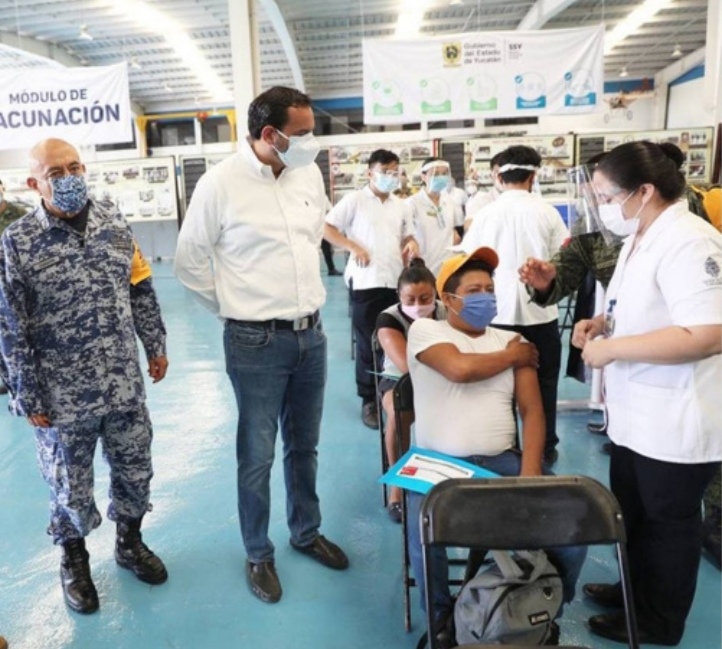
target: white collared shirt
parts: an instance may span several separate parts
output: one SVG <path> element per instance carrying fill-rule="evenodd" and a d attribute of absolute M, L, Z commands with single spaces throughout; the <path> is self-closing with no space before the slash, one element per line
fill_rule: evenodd
<path fill-rule="evenodd" d="M 249 143 L 244 139 L 238 152 L 216 165 L 202 176 L 195 189 L 179 234 L 175 262 L 175 271 L 180 281 L 198 297 L 207 308 L 224 318 L 258 321 L 277 319 L 291 320 L 311 314 L 320 308 L 326 299 L 321 278 L 318 253 L 323 231 L 323 219 L 328 203 L 320 170 L 315 164 L 295 169 L 285 168 L 276 179 L 271 167 L 260 162 Z"/>
<path fill-rule="evenodd" d="M 495 272 L 494 280 L 498 314 L 492 323 L 510 325 L 533 325 L 547 323 L 558 318 L 558 306 L 541 307 L 531 301 L 524 285 L 519 281 L 518 268 L 530 257 L 548 261 L 570 235 L 558 211 L 543 199 L 525 190 L 510 189 L 503 192 L 496 201 L 476 213 L 471 225 L 462 242 L 463 251 L 469 253 L 482 246 L 491 247 L 498 253 L 499 265 Z"/>
<path fill-rule="evenodd" d="M 326 222 L 336 228 L 349 239 L 364 248 L 370 256 L 370 263 L 364 267 L 359 266 L 352 256 L 349 260 L 345 274 L 346 279 L 352 279 L 354 291 L 375 288 L 396 288 L 399 275 L 403 269 L 402 250 L 402 241 L 413 234 L 413 225 L 409 208 L 403 200 L 392 194 L 383 202 L 368 185 L 362 189 L 348 194 L 326 215 Z"/>
<path fill-rule="evenodd" d="M 610 313 L 608 320 L 612 337 L 644 334 L 671 326 L 686 327 L 722 324 L 722 235 L 710 225 L 688 211 L 686 203 L 682 202 L 669 207 L 651 224 L 632 253 L 634 236 L 627 237 L 605 298 L 605 313 Z M 647 457 L 667 462 L 696 463 L 722 460 L 722 412 L 720 394 L 722 387 L 722 355 L 713 355 L 698 361 L 668 365 L 616 360 L 605 367 L 606 404 L 609 410 L 609 437 L 616 443 Z"/>
<path fill-rule="evenodd" d="M 455 226 L 463 224 L 463 211 L 445 191 L 440 194 L 438 208 L 433 202 L 425 190 L 421 191 L 405 200 L 410 207 L 414 226 L 414 235 L 419 245 L 420 255 L 424 260 L 427 267 L 436 275 L 439 271 L 444 260 L 455 254 L 449 248 L 454 245 L 454 238 Z"/>

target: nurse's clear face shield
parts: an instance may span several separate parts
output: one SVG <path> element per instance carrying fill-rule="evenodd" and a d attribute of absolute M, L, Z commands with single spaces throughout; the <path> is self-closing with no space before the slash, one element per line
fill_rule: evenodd
<path fill-rule="evenodd" d="M 592 182 L 592 170 L 585 165 L 567 169 L 567 195 L 568 225 L 571 236 L 578 236 L 586 234 L 600 233 L 608 246 L 619 240 L 611 231 L 605 228 L 599 215 L 599 205 L 604 202 L 596 191 Z"/>
<path fill-rule="evenodd" d="M 450 166 L 448 162 L 441 160 L 436 160 L 423 165 L 420 170 L 422 175 L 422 179 L 429 192 L 438 193 L 453 187 L 453 179 L 451 175 Z"/>

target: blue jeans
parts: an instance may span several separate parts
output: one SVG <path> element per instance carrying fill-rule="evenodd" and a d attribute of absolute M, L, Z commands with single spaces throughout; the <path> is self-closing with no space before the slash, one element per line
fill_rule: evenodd
<path fill-rule="evenodd" d="M 316 492 L 317 452 L 326 378 L 327 340 L 320 321 L 314 326 L 302 331 L 278 329 L 272 324 L 255 324 L 227 321 L 224 332 L 226 369 L 234 389 L 239 412 L 237 431 L 237 460 L 238 504 L 240 528 L 248 558 L 251 562 L 271 561 L 274 557 L 274 546 L 268 536 L 270 505 L 270 473 L 273 462 L 279 421 L 282 435 L 287 520 L 293 544 L 301 546 L 311 544 L 318 535 L 321 519 L 319 500 Z"/>
<path fill-rule="evenodd" d="M 419 518 L 424 495 L 413 492 L 407 492 L 408 521 L 407 534 L 410 561 L 420 594 L 422 610 L 425 610 L 425 587 Z M 559 571 L 563 585 L 563 598 L 566 603 L 573 600 L 577 581 L 587 554 L 587 546 L 571 546 L 546 550 L 549 558 Z M 448 582 L 448 557 L 444 548 L 434 547 L 431 553 L 431 573 L 433 577 L 432 588 L 434 619 L 442 620 L 452 611 L 453 605 Z M 461 459 L 504 476 L 518 476 L 521 468 L 521 456 L 518 452 L 509 450 L 495 456 L 469 456 Z M 545 469 L 544 474 L 552 474 Z"/>

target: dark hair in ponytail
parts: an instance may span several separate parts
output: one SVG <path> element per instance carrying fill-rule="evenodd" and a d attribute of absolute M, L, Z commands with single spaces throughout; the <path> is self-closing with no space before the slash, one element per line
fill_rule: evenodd
<path fill-rule="evenodd" d="M 611 150 L 599 163 L 596 169 L 624 190 L 633 191 L 645 183 L 654 185 L 662 198 L 669 202 L 677 200 L 685 191 L 686 181 L 679 169 L 684 160 L 684 155 L 679 148 L 670 143 L 657 144 L 647 141 L 637 141 L 620 145 Z"/>
<path fill-rule="evenodd" d="M 436 280 L 433 274 L 428 268 L 422 258 L 416 256 L 401 273 L 398 279 L 396 290 L 400 292 L 403 286 L 410 284 L 426 283 L 431 285 L 435 289 Z"/>

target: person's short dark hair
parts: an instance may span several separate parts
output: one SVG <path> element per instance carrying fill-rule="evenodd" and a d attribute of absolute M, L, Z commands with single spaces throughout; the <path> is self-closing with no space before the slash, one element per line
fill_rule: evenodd
<path fill-rule="evenodd" d="M 492 157 L 489 163 L 490 170 L 491 169 L 492 169 L 496 166 L 500 166 L 499 161 L 499 159 L 503 152 L 499 152 Z"/>
<path fill-rule="evenodd" d="M 472 259 L 466 263 L 458 270 L 450 276 L 444 286 L 444 292 L 449 293 L 455 293 L 459 286 L 464 275 L 469 272 L 474 271 L 482 271 L 487 272 L 492 279 L 494 276 L 494 269 L 485 261 L 478 259 Z"/>
<path fill-rule="evenodd" d="M 669 202 L 677 200 L 684 193 L 686 181 L 679 169 L 677 154 L 666 145 L 662 146 L 648 141 L 636 141 L 620 145 L 611 150 L 597 166 L 597 170 L 621 188 L 630 192 L 647 183 L 654 185 L 662 198 Z"/>
<path fill-rule="evenodd" d="M 311 101 L 309 96 L 295 89 L 282 86 L 275 86 L 258 95 L 251 103 L 248 110 L 248 131 L 252 139 L 257 140 L 261 139 L 261 131 L 267 125 L 281 131 L 288 121 L 288 107 L 311 107 Z"/>
<path fill-rule="evenodd" d="M 400 163 L 399 156 L 391 151 L 383 149 L 378 149 L 372 152 L 368 160 L 368 167 L 371 168 L 377 164 L 386 165 L 394 163 Z"/>
<path fill-rule="evenodd" d="M 409 262 L 409 266 L 404 269 L 399 276 L 397 284 L 397 290 L 400 294 L 402 287 L 410 284 L 429 283 L 435 291 L 436 278 L 427 266 L 422 258 L 416 257 Z"/>
<path fill-rule="evenodd" d="M 607 152 L 601 152 L 589 158 L 585 163 L 588 168 L 593 171 L 601 161 L 607 154 Z"/>
<path fill-rule="evenodd" d="M 534 149 L 530 147 L 522 145 L 518 145 L 509 147 L 495 156 L 498 158 L 496 162 L 500 168 L 507 164 L 526 165 L 536 167 L 540 166 L 542 160 L 540 154 Z M 513 169 L 499 174 L 504 183 L 522 183 L 528 180 L 534 172 L 529 170 L 521 169 Z"/>

